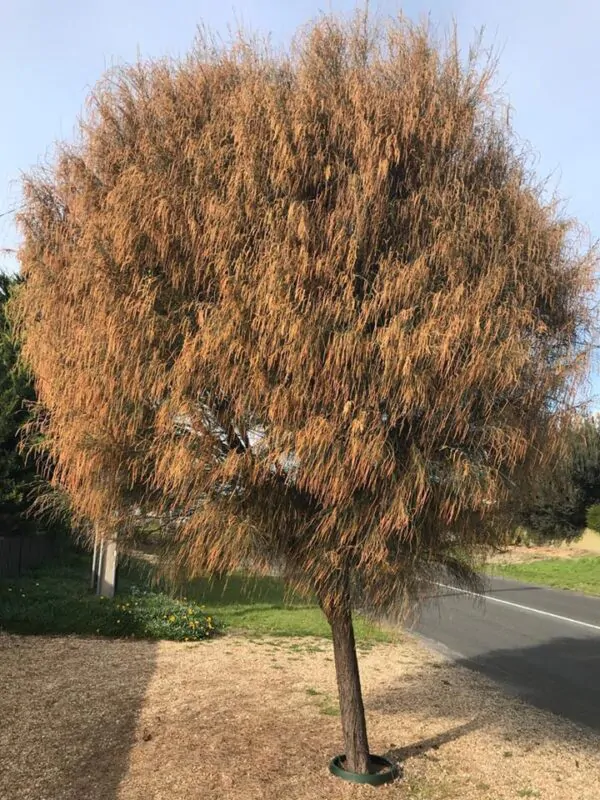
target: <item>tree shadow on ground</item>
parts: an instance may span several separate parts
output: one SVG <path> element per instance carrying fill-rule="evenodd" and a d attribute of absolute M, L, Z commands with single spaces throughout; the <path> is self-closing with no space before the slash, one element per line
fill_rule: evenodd
<path fill-rule="evenodd" d="M 401 747 L 390 748 L 384 755 L 388 759 L 395 761 L 399 763 L 411 757 L 421 755 L 431 750 L 436 750 L 443 745 L 455 740 L 471 732 L 480 728 L 485 724 L 485 720 L 481 718 L 477 718 L 467 723 L 458 725 L 439 734 Z"/>
<path fill-rule="evenodd" d="M 537 707 L 554 713 L 600 732 L 600 636 L 591 636 L 584 638 L 562 637 L 531 647 L 494 650 L 471 658 L 458 660 L 457 664 L 489 677 L 512 693 L 516 694 Z"/>
<path fill-rule="evenodd" d="M 435 720 L 437 726 L 447 720 L 462 721 L 458 727 L 400 749 L 398 756 L 403 759 L 464 735 L 477 727 L 498 729 L 506 739 L 522 743 L 525 748 L 530 748 L 533 742 L 552 739 L 562 742 L 565 737 L 580 738 L 584 746 L 597 749 L 600 730 L 600 637 L 591 636 L 584 638 L 558 638 L 534 647 L 491 651 L 470 659 L 432 663 L 410 669 L 384 691 L 367 696 L 366 709 L 392 715 L 401 712 L 420 719 L 426 724 Z M 563 718 L 550 725 L 531 706 L 554 713 Z M 493 681 L 497 686 L 469 675 L 462 667 Z M 507 693 L 524 701 L 526 705 L 507 698 Z M 569 722 L 585 727 L 576 732 Z"/>
<path fill-rule="evenodd" d="M 60 800 L 117 800 L 120 781 L 127 772 L 131 746 L 144 734 L 137 728 L 146 690 L 154 671 L 157 647 L 155 643 L 76 638 L 22 637 L 3 635 L 0 639 L 0 680 L 6 689 L 0 697 L 0 751 L 3 767 L 0 771 L 0 796 L 20 800 L 33 797 Z"/>

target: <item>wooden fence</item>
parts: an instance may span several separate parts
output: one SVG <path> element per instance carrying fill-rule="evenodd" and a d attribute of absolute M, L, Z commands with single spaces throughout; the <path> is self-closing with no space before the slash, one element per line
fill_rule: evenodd
<path fill-rule="evenodd" d="M 54 556 L 56 548 L 55 543 L 46 536 L 0 536 L 0 578 L 8 578 L 17 577 L 25 571 L 38 566 L 46 560 Z"/>

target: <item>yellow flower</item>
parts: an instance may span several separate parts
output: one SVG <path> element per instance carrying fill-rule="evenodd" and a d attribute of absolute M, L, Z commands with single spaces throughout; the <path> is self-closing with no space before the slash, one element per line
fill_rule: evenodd
<path fill-rule="evenodd" d="M 176 621 L 176 616 L 172 614 L 172 615 L 169 616 L 168 621 L 171 623 Z"/>

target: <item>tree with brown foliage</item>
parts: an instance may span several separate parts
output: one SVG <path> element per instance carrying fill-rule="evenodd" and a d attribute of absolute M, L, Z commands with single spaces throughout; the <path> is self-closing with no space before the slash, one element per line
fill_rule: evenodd
<path fill-rule="evenodd" d="M 419 588 L 443 568 L 463 583 L 473 580 L 478 560 L 503 537 L 517 499 L 544 458 L 552 458 L 552 440 L 585 367 L 594 257 L 574 246 L 571 226 L 545 197 L 490 87 L 493 70 L 472 51 L 465 63 L 453 38 L 439 42 L 428 29 L 399 20 L 380 27 L 360 19 L 348 24 L 327 17 L 299 33 L 289 53 L 275 53 L 260 43 L 241 39 L 226 47 L 202 38 L 183 62 L 148 62 L 111 72 L 95 90 L 77 145 L 61 148 L 52 167 L 26 179 L 20 259 L 26 283 L 16 308 L 25 357 L 35 375 L 41 404 L 39 424 L 56 466 L 53 479 L 71 495 L 75 513 L 126 540 L 132 501 L 178 519 L 172 529 L 170 561 L 188 576 L 237 570 L 281 571 L 290 586 L 316 595 L 332 629 L 347 768 L 360 774 L 369 770 L 369 753 L 351 615 L 356 604 L 369 613 L 400 613 Z"/>

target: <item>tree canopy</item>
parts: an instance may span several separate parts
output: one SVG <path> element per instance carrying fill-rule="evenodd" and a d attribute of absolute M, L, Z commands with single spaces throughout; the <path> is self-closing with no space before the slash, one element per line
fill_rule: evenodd
<path fill-rule="evenodd" d="M 43 411 L 39 422 L 56 467 L 53 480 L 68 490 L 77 514 L 125 536 L 133 486 L 138 501 L 175 516 L 172 559 L 188 574 L 277 567 L 296 587 L 316 593 L 332 624 L 355 598 L 363 608 L 392 611 L 441 565 L 462 579 L 472 576 L 473 558 L 501 539 L 518 497 L 543 459 L 552 457 L 552 436 L 585 367 L 593 254 L 578 249 L 558 203 L 547 201 L 491 87 L 492 69 L 472 50 L 465 62 L 454 38 L 439 42 L 427 28 L 400 20 L 378 27 L 361 18 L 347 24 L 328 17 L 300 31 L 290 52 L 274 52 L 261 42 L 241 38 L 228 46 L 200 37 L 189 57 L 178 62 L 152 61 L 113 71 L 96 87 L 76 145 L 62 147 L 52 165 L 26 179 L 20 259 L 26 282 L 16 307 L 25 356 L 34 373 Z"/>

